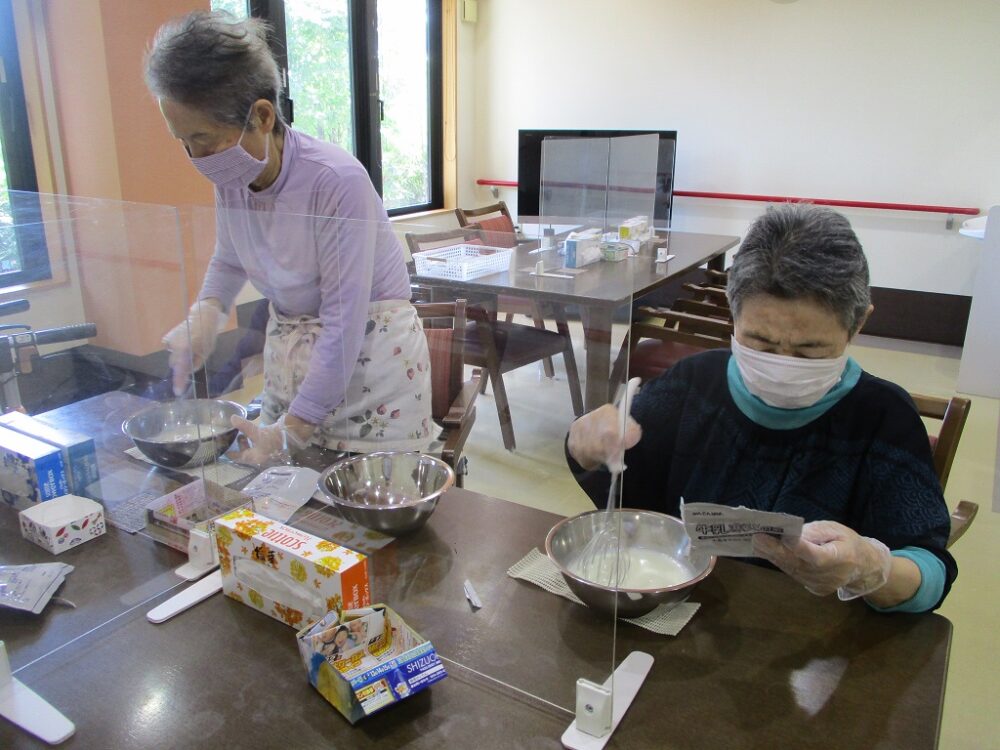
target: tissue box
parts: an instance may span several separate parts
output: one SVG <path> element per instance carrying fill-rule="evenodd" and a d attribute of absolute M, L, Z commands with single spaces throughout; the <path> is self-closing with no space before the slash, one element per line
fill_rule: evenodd
<path fill-rule="evenodd" d="M 39 440 L 0 426 L 0 499 L 20 510 L 68 493 L 69 489 L 68 475 L 61 450 Z"/>
<path fill-rule="evenodd" d="M 565 241 L 565 268 L 578 268 L 602 260 L 601 241 L 601 229 L 590 229 L 572 233 Z"/>
<path fill-rule="evenodd" d="M 325 540 L 257 514 L 248 509 L 239 509 L 215 519 L 213 526 L 219 553 L 224 594 L 296 628 L 316 621 L 332 610 L 352 609 L 366 606 L 371 602 L 367 560 L 365 556 Z"/>
<path fill-rule="evenodd" d="M 20 512 L 19 516 L 22 536 L 54 554 L 58 554 L 105 533 L 105 523 L 102 505 L 92 500 L 74 495 L 64 495 L 50 501 L 31 507 Z"/>
<path fill-rule="evenodd" d="M 53 428 L 30 416 L 17 412 L 0 415 L 0 424 L 9 429 L 31 437 L 59 448 L 62 452 L 64 463 L 69 473 L 70 491 L 78 495 L 86 495 L 88 486 L 97 482 L 100 478 L 94 440 L 86 435 Z"/>
<path fill-rule="evenodd" d="M 641 240 L 647 238 L 649 233 L 649 219 L 645 216 L 636 216 L 622 222 L 618 228 L 618 236 L 620 240 L 637 239 Z"/>
<path fill-rule="evenodd" d="M 409 627 L 395 611 L 383 605 L 377 606 L 357 612 L 330 613 L 317 623 L 300 631 L 297 636 L 300 653 L 309 675 L 309 681 L 351 724 L 424 689 L 448 675 L 432 644 Z"/>

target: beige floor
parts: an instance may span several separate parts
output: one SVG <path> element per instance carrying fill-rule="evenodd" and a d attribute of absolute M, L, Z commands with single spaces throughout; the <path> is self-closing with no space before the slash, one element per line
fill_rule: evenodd
<path fill-rule="evenodd" d="M 1000 538 L 1000 517 L 992 511 L 997 469 L 1000 400 L 975 397 L 946 493 L 950 506 L 965 498 L 979 503 L 980 513 L 969 532 L 953 548 L 961 573 L 941 612 L 954 623 L 954 632 L 940 746 L 946 750 L 981 750 L 1000 747 L 1000 724 L 994 698 L 998 682 L 997 592 L 1000 576 L 991 552 Z M 593 508 L 565 468 L 562 439 L 573 416 L 562 364 L 556 361 L 557 379 L 545 379 L 540 366 L 528 366 L 505 376 L 518 448 L 511 453 L 502 448 L 498 421 L 490 390 L 478 402 L 477 422 L 465 450 L 471 465 L 466 487 L 483 493 L 566 515 Z M 915 392 L 942 396 L 954 394 L 961 349 L 918 345 L 860 336 L 851 353 L 866 370 Z M 583 351 L 576 352 L 582 368 Z M 578 328 L 573 337 L 581 341 Z"/>

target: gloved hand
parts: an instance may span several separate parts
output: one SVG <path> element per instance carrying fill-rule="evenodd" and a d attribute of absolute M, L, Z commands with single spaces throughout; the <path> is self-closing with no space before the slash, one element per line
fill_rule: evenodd
<path fill-rule="evenodd" d="M 273 462 L 287 462 L 297 453 L 309 445 L 315 426 L 292 417 L 289 421 L 287 415 L 283 415 L 274 423 L 266 426 L 235 415 L 231 419 L 232 425 L 244 433 L 252 446 L 238 454 L 238 460 L 257 465 Z"/>
<path fill-rule="evenodd" d="M 836 591 L 840 600 L 847 600 L 873 593 L 887 583 L 892 566 L 890 550 L 879 540 L 861 536 L 848 527 L 834 521 L 818 521 L 805 524 L 800 539 L 786 542 L 764 534 L 758 534 L 753 537 L 754 550 L 757 555 L 767 560 L 805 586 L 810 592 L 820 596 L 825 596 Z"/>
<path fill-rule="evenodd" d="M 180 396 L 187 390 L 192 371 L 201 366 L 214 349 L 218 335 L 226 324 L 228 316 L 222 309 L 221 303 L 214 299 L 198 300 L 190 309 L 187 319 L 172 329 L 163 337 L 162 342 L 169 350 L 169 362 L 173 375 L 173 390 L 175 395 Z"/>
<path fill-rule="evenodd" d="M 570 427 L 567 445 L 570 454 L 585 469 L 593 469 L 602 464 L 607 464 L 609 469 L 619 473 L 624 469 L 623 460 L 624 451 L 636 445 L 642 436 L 641 427 L 629 414 L 633 397 L 639 385 L 639 378 L 633 378 L 627 384 L 625 394 L 618 407 L 611 404 L 606 404 L 576 420 Z M 621 428 L 624 422 L 624 436 Z"/>

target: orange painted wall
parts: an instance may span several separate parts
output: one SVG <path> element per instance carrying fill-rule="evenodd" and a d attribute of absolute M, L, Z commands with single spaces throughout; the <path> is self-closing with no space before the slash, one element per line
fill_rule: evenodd
<path fill-rule="evenodd" d="M 198 288 L 211 248 L 193 244 L 192 235 L 169 210 L 140 206 L 130 207 L 128 203 L 155 204 L 159 206 L 212 206 L 212 186 L 193 169 L 177 142 L 168 133 L 156 103 L 143 81 L 143 55 L 156 29 L 168 19 L 209 5 L 209 0 L 72 0 L 45 0 L 45 21 L 67 191 L 72 195 L 126 202 L 109 210 L 100 210 L 98 223 L 77 222 L 76 247 L 86 319 L 96 323 L 99 333 L 95 343 L 140 356 L 162 348 L 160 336 L 178 321 Z"/>

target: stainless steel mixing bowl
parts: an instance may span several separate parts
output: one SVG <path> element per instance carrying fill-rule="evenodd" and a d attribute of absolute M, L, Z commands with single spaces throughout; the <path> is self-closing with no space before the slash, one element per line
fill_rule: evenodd
<path fill-rule="evenodd" d="M 327 468 L 318 479 L 319 487 L 349 521 L 386 534 L 397 536 L 415 531 L 424 525 L 435 508 L 439 497 L 454 484 L 455 474 L 451 467 L 439 459 L 414 452 L 377 452 L 345 459 Z"/>
<path fill-rule="evenodd" d="M 126 420 L 121 427 L 123 431 L 147 458 L 162 467 L 183 469 L 197 466 L 214 461 L 229 449 L 239 431 L 230 424 L 233 415 L 246 416 L 246 408 L 234 402 L 210 399 L 189 399 L 159 403 L 142 410 Z"/>
<path fill-rule="evenodd" d="M 572 591 L 588 606 L 606 613 L 613 613 L 616 599 L 618 616 L 635 617 L 648 613 L 661 604 L 682 601 L 687 598 L 694 586 L 710 574 L 715 565 L 716 557 L 690 551 L 690 542 L 681 520 L 664 514 L 645 510 L 620 509 L 613 511 L 610 528 L 617 533 L 619 517 L 621 522 L 621 551 L 631 557 L 630 576 L 642 572 L 634 566 L 656 561 L 659 556 L 666 556 L 680 580 L 670 585 L 654 588 L 618 588 L 600 584 L 583 577 L 575 566 L 587 544 L 606 523 L 606 510 L 594 510 L 563 519 L 550 530 L 545 541 L 545 552 L 555 564 Z"/>

